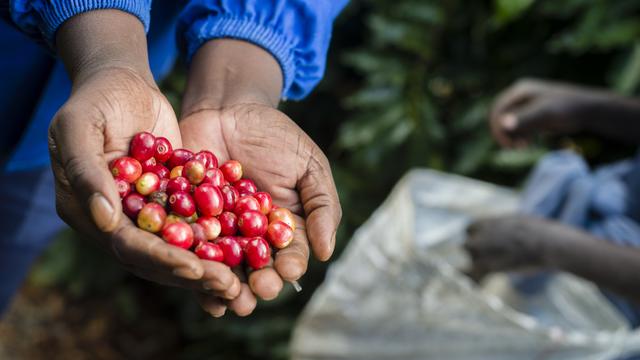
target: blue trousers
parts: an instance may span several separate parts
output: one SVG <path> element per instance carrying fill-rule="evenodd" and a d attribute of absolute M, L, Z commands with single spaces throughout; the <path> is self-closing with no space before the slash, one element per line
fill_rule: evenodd
<path fill-rule="evenodd" d="M 10 303 L 13 296 L 22 283 L 32 264 L 56 235 L 65 225 L 56 214 L 53 173 L 49 167 L 44 167 L 33 170 L 8 173 L 0 173 L 0 225 L 2 232 L 0 239 L 0 315 Z"/>

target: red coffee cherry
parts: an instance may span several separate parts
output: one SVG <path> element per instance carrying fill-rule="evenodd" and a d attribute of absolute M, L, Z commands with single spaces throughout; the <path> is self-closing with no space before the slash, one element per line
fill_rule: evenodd
<path fill-rule="evenodd" d="M 236 240 L 232 237 L 222 237 L 216 243 L 222 249 L 224 256 L 224 263 L 230 267 L 232 267 L 240 265 L 243 259 L 243 252 L 241 247 Z"/>
<path fill-rule="evenodd" d="M 175 213 L 179 215 L 187 218 L 192 216 L 195 212 L 196 208 L 194 200 L 188 192 L 182 191 L 176 191 L 170 195 L 168 200 L 171 210 Z"/>
<path fill-rule="evenodd" d="M 237 201 L 233 211 L 236 215 L 240 215 L 245 212 L 253 210 L 254 211 L 260 211 L 260 205 L 258 201 L 253 197 L 249 195 L 245 195 L 240 197 Z"/>
<path fill-rule="evenodd" d="M 166 217 L 164 226 L 166 227 L 167 226 L 170 224 L 178 222 L 186 223 L 186 220 L 182 217 L 176 214 L 172 213 Z"/>
<path fill-rule="evenodd" d="M 142 195 L 135 193 L 131 193 L 123 198 L 122 202 L 123 212 L 132 220 L 136 221 L 137 217 L 139 213 L 146 203 L 145 199 Z"/>
<path fill-rule="evenodd" d="M 154 147 L 155 149 L 154 156 L 157 161 L 164 163 L 168 161 L 171 156 L 173 151 L 172 146 L 168 139 L 164 137 L 157 137 L 155 141 Z"/>
<path fill-rule="evenodd" d="M 153 172 L 157 164 L 155 158 L 151 157 L 151 158 L 141 162 L 143 173 L 146 172 Z"/>
<path fill-rule="evenodd" d="M 255 184 L 252 180 L 248 179 L 241 179 L 232 184 L 238 191 L 241 196 L 246 195 L 251 195 L 257 192 L 257 188 Z"/>
<path fill-rule="evenodd" d="M 219 215 L 218 219 L 220 223 L 221 227 L 220 234 L 224 236 L 231 236 L 235 235 L 238 231 L 237 221 L 237 217 L 234 213 L 225 211 Z"/>
<path fill-rule="evenodd" d="M 129 183 L 134 183 L 142 174 L 142 167 L 139 161 L 133 158 L 129 157 L 122 157 L 113 161 L 110 168 L 113 176 L 115 178 L 121 179 Z"/>
<path fill-rule="evenodd" d="M 241 214 L 238 218 L 238 228 L 243 236 L 249 237 L 253 237 L 260 236 L 264 235 L 267 229 L 268 223 L 267 217 L 259 211 L 248 211 Z"/>
<path fill-rule="evenodd" d="M 166 192 L 167 187 L 169 180 L 168 178 L 160 178 L 160 182 L 159 191 Z"/>
<path fill-rule="evenodd" d="M 148 171 L 152 172 L 159 176 L 158 177 L 162 179 L 164 178 L 169 179 L 170 177 L 170 173 L 169 169 L 164 166 L 160 164 L 157 164 Z"/>
<path fill-rule="evenodd" d="M 220 187 L 224 185 L 222 184 L 226 183 L 226 181 L 223 174 L 219 169 L 215 168 L 206 169 L 205 176 L 202 182 L 205 183 L 210 183 L 215 186 Z"/>
<path fill-rule="evenodd" d="M 121 179 L 115 179 L 116 187 L 121 199 L 122 199 L 128 195 L 131 191 L 131 184 Z"/>
<path fill-rule="evenodd" d="M 268 265 L 271 258 L 271 250 L 268 243 L 264 239 L 260 237 L 253 237 L 247 244 L 244 250 L 247 264 L 253 269 L 256 270 L 260 269 Z"/>
<path fill-rule="evenodd" d="M 220 235 L 221 231 L 221 224 L 218 218 L 212 217 L 201 217 L 195 222 L 203 227 L 206 239 L 209 240 L 214 240 Z"/>
<path fill-rule="evenodd" d="M 158 190 L 160 186 L 160 178 L 154 173 L 148 172 L 141 175 L 136 182 L 135 186 L 138 193 L 145 196 L 150 194 L 153 192 Z"/>
<path fill-rule="evenodd" d="M 155 150 L 155 137 L 150 133 L 146 132 L 142 132 L 135 135 L 132 139 L 130 144 L 129 153 L 132 157 L 142 162 L 143 162 L 154 156 Z"/>
<path fill-rule="evenodd" d="M 191 185 L 187 179 L 183 177 L 175 177 L 177 178 L 170 179 L 167 184 L 166 192 L 170 195 L 177 191 L 189 191 L 191 187 Z"/>
<path fill-rule="evenodd" d="M 155 233 L 159 231 L 163 228 L 164 222 L 166 218 L 166 213 L 163 207 L 156 203 L 147 203 L 139 212 L 137 217 L 137 221 L 138 227 L 142 229 L 150 232 Z"/>
<path fill-rule="evenodd" d="M 207 242 L 207 240 L 203 226 L 197 223 L 191 223 L 190 225 L 193 232 L 193 246 L 196 248 L 202 244 Z"/>
<path fill-rule="evenodd" d="M 268 215 L 272 208 L 272 198 L 270 194 L 266 192 L 257 192 L 252 196 L 258 201 L 260 208 L 260 213 L 261 211 L 264 215 Z"/>
<path fill-rule="evenodd" d="M 236 236 L 235 238 L 236 240 L 240 245 L 243 251 L 247 248 L 246 247 L 250 240 L 254 239 L 252 238 L 240 236 Z"/>
<path fill-rule="evenodd" d="M 207 150 L 202 150 L 194 155 L 194 159 L 200 161 L 204 164 L 207 169 L 212 168 L 217 168 L 218 164 L 218 160 L 217 159 L 213 153 Z"/>
<path fill-rule="evenodd" d="M 219 188 L 222 194 L 224 206 L 223 207 L 225 211 L 233 211 L 236 205 L 236 201 L 240 196 L 237 189 L 230 185 L 225 185 Z"/>
<path fill-rule="evenodd" d="M 188 161 L 192 159 L 194 155 L 190 150 L 184 149 L 175 149 L 172 153 L 167 163 L 168 168 L 172 169 L 177 166 L 182 166 Z"/>
<path fill-rule="evenodd" d="M 168 225 L 162 229 L 162 236 L 165 241 L 170 244 L 184 249 L 188 249 L 192 246 L 193 242 L 193 237 L 194 235 L 190 225 L 185 223 L 180 222 L 176 222 Z"/>
<path fill-rule="evenodd" d="M 223 202 L 222 195 L 219 189 L 211 184 L 202 184 L 194 190 L 194 196 L 195 202 L 199 211 L 201 215 L 206 216 L 216 216 L 222 213 L 223 209 Z"/>
<path fill-rule="evenodd" d="M 221 247 L 217 244 L 205 242 L 196 247 L 194 252 L 199 258 L 212 261 L 223 262 L 224 260 L 224 253 Z"/>
<path fill-rule="evenodd" d="M 293 231 L 296 229 L 295 224 L 295 220 L 291 211 L 285 208 L 280 207 L 271 210 L 269 214 L 269 222 L 281 221 L 290 226 Z"/>
<path fill-rule="evenodd" d="M 293 241 L 294 237 L 293 231 L 290 226 L 283 222 L 278 220 L 273 222 L 269 224 L 267 229 L 266 238 L 272 246 L 278 249 L 282 249 L 286 247 Z"/>
<path fill-rule="evenodd" d="M 243 172 L 242 166 L 239 161 L 233 160 L 229 160 L 220 166 L 220 169 L 224 175 L 225 179 L 231 183 L 234 183 L 242 178 Z"/>
<path fill-rule="evenodd" d="M 191 184 L 197 185 L 201 183 L 204 179 L 206 170 L 205 166 L 201 161 L 197 160 L 189 160 L 184 166 L 182 172 L 186 178 L 190 181 Z"/>

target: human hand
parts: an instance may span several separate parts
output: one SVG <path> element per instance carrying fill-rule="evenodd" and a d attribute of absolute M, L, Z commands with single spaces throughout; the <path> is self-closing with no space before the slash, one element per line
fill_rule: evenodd
<path fill-rule="evenodd" d="M 172 108 L 155 84 L 148 67 L 145 38 L 142 26 L 135 17 L 115 10 L 91 11 L 75 17 L 62 26 L 57 38 L 62 58 L 72 78 L 73 88 L 71 96 L 54 117 L 49 130 L 49 141 L 52 166 L 55 176 L 57 210 L 63 220 L 105 249 L 128 270 L 141 277 L 163 284 L 198 290 L 205 290 L 222 297 L 233 298 L 239 294 L 240 284 L 227 267 L 221 264 L 200 261 L 193 253 L 167 244 L 157 236 L 139 229 L 122 213 L 121 202 L 108 166 L 111 160 L 127 154 L 130 140 L 137 132 L 146 131 L 165 137 L 178 147 L 181 143 L 178 124 Z M 132 42 L 114 42 L 103 37 L 126 37 Z M 109 32 L 102 29 L 101 24 L 109 24 Z M 101 46 L 115 46 L 106 49 Z"/>
<path fill-rule="evenodd" d="M 316 144 L 288 117 L 274 108 L 279 96 L 280 83 L 263 93 L 260 89 L 269 88 L 272 82 L 264 77 L 274 73 L 279 74 L 279 65 L 263 50 L 247 43 L 230 40 L 217 40 L 203 46 L 195 56 L 189 78 L 180 127 L 184 146 L 195 151 L 202 149 L 211 149 L 222 162 L 232 158 L 242 162 L 245 175 L 253 180 L 259 188 L 270 193 L 275 204 L 292 210 L 298 216 L 294 242 L 286 248 L 278 251 L 273 266 L 251 272 L 248 276 L 248 285 L 244 285 L 240 295 L 237 299 L 227 303 L 229 308 L 240 314 L 245 315 L 253 311 L 256 303 L 254 295 L 266 300 L 276 298 L 283 285 L 282 280 L 291 281 L 299 279 L 306 272 L 310 246 L 318 259 L 327 260 L 333 252 L 337 227 L 341 216 L 341 209 L 328 161 Z M 226 66 L 216 66 L 217 61 L 226 61 L 217 53 L 233 58 L 235 53 L 240 56 L 230 63 L 240 69 L 215 79 L 216 69 L 230 69 Z M 210 311 L 223 311 L 222 307 L 216 303 Z M 250 59 L 251 65 L 245 62 Z"/>
<path fill-rule="evenodd" d="M 501 145 L 510 147 L 525 145 L 531 136 L 539 133 L 555 135 L 570 134 L 583 130 L 586 122 L 591 115 L 589 110 L 609 98 L 608 94 L 588 88 L 541 80 L 525 79 L 517 82 L 499 94 L 493 105 L 490 116 L 490 123 L 492 132 L 495 138 Z"/>

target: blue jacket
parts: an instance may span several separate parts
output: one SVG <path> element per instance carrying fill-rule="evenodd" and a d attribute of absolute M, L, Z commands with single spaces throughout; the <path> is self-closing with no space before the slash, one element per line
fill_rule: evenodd
<path fill-rule="evenodd" d="M 151 0 L 0 0 L 0 15 L 8 21 L 0 23 L 0 114 L 3 123 L 0 132 L 0 154 L 4 156 L 5 171 L 14 171 L 43 166 L 48 163 L 47 130 L 51 118 L 69 96 L 71 85 L 61 63 L 49 54 L 55 47 L 55 32 L 64 21 L 77 14 L 96 9 L 118 9 L 132 14 L 139 18 L 148 32 L 148 44 L 151 69 L 156 79 L 162 79 L 171 69 L 180 51 L 188 60 L 205 41 L 216 38 L 228 37 L 246 40 L 258 45 L 270 52 L 280 64 L 284 79 L 283 98 L 300 99 L 307 95 L 323 76 L 333 21 L 349 0 L 192 0 L 186 1 L 156 0 L 151 11 Z"/>

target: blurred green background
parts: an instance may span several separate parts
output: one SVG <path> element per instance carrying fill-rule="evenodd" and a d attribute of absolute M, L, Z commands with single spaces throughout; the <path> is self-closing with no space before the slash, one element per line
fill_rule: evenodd
<path fill-rule="evenodd" d="M 337 258 L 353 232 L 384 199 L 395 182 L 411 167 L 428 167 L 453 172 L 511 186 L 519 186 L 533 163 L 550 148 L 571 146 L 580 149 L 594 164 L 630 153 L 634 150 L 584 137 L 573 139 L 538 139 L 533 147 L 523 150 L 500 150 L 492 140 L 487 127 L 487 112 L 496 93 L 521 77 L 541 77 L 611 88 L 623 94 L 634 94 L 640 81 L 640 1 L 630 0 L 500 0 L 488 1 L 365 0 L 352 2 L 336 22 L 325 78 L 313 94 L 301 103 L 286 103 L 281 107 L 323 148 L 331 162 L 345 215 L 339 232 Z M 216 321 L 201 312 L 188 293 L 149 284 L 125 273 L 101 253 L 69 231 L 61 235 L 33 271 L 19 300 L 32 305 L 18 305 L 9 319 L 20 320 L 19 309 L 44 313 L 47 320 L 33 321 L 32 327 L 56 324 L 58 333 L 54 341 L 44 335 L 32 338 L 34 349 L 44 346 L 93 358 L 157 358 L 286 359 L 288 340 L 298 314 L 323 279 L 327 265 L 314 262 L 301 282 L 304 291 L 297 295 L 289 286 L 277 300 L 260 303 L 256 312 L 246 319 L 228 315 Z M 184 84 L 184 69 L 179 65 L 163 86 L 173 104 L 177 107 Z M 67 336 L 74 338 L 72 344 L 60 345 Z"/>

